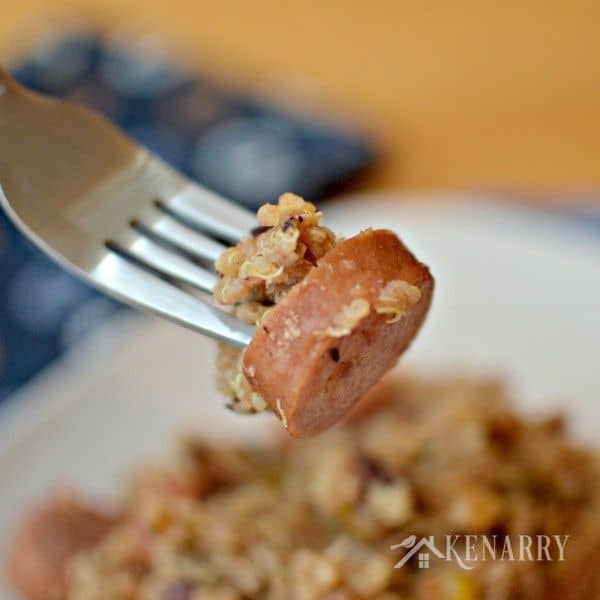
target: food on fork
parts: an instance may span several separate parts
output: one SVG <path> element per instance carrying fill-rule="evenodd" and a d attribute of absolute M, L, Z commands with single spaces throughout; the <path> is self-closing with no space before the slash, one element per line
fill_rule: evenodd
<path fill-rule="evenodd" d="M 292 194 L 284 194 L 277 205 L 266 204 L 258 210 L 258 226 L 254 236 L 244 239 L 236 246 L 227 250 L 215 263 L 221 278 L 214 291 L 215 298 L 224 305 L 234 305 L 236 314 L 248 323 L 257 325 L 256 335 L 244 353 L 222 347 L 219 363 L 221 386 L 232 398 L 232 408 L 244 412 L 256 412 L 269 408 L 278 416 L 290 434 L 299 438 L 314 435 L 336 423 L 382 375 L 391 368 L 416 335 L 428 311 L 433 291 L 433 280 L 427 267 L 418 261 L 391 230 L 366 230 L 347 240 L 337 240 L 332 231 L 320 225 L 321 213 L 311 204 Z"/>
<path fill-rule="evenodd" d="M 515 414 L 504 388 L 495 381 L 454 379 L 432 381 L 390 380 L 364 400 L 342 425 L 315 438 L 299 442 L 282 435 L 265 447 L 237 447 L 189 439 L 182 443 L 175 462 L 143 470 L 129 485 L 120 516 L 94 546 L 79 546 L 77 555 L 62 552 L 63 562 L 51 561 L 52 578 L 45 565 L 22 554 L 30 551 L 35 557 L 49 550 L 19 541 L 20 559 L 31 567 L 14 572 L 16 581 L 28 600 L 339 600 L 487 600 L 590 600 L 598 597 L 600 581 L 600 462 L 593 452 L 571 444 L 559 419 L 527 420 Z M 459 536 L 453 550 L 464 558 L 467 533 L 480 545 L 482 535 L 497 546 L 496 559 L 474 560 L 465 571 L 453 554 L 449 561 L 430 552 L 426 569 L 414 555 L 400 568 L 393 568 L 410 550 L 402 541 L 435 538 L 436 548 L 445 548 L 446 535 Z M 548 551 L 552 560 L 512 560 L 501 553 L 508 538 L 517 557 L 519 536 L 569 536 L 561 562 L 554 541 Z M 79 538 L 72 519 L 57 519 L 52 538 L 59 549 L 61 528 L 68 548 Z M 59 581 L 62 587 L 31 587 L 31 581 Z M 95 523 L 97 517 L 82 505 L 77 511 Z M 29 525 L 19 538 L 32 539 Z M 38 535 L 33 537 L 39 545 L 49 541 Z M 86 531 L 85 517 L 76 526 Z"/>

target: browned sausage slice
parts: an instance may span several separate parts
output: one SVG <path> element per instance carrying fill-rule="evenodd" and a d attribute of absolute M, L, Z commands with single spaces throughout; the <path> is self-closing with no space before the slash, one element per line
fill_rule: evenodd
<path fill-rule="evenodd" d="M 62 497 L 53 500 L 31 515 L 18 532 L 10 558 L 10 572 L 15 585 L 24 596 L 30 600 L 57 600 L 63 598 L 65 593 L 65 570 L 68 560 L 78 553 L 96 545 L 112 524 L 113 520 L 107 516 L 84 506 L 70 497 Z"/>
<path fill-rule="evenodd" d="M 318 265 L 277 304 L 265 318 L 245 353 L 243 364 L 245 374 L 255 391 L 261 395 L 293 436 L 304 437 L 316 434 L 329 427 L 343 416 L 357 400 L 393 366 L 419 330 L 430 305 L 433 289 L 433 279 L 427 267 L 418 261 L 391 230 L 367 230 L 341 243 L 319 260 Z"/>

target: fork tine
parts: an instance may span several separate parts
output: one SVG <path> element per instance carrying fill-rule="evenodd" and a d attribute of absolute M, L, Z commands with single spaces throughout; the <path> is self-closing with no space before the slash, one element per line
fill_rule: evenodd
<path fill-rule="evenodd" d="M 166 242 L 212 264 L 226 250 L 226 246 L 180 223 L 176 219 L 152 206 L 143 212 L 139 222 L 151 232 Z"/>
<path fill-rule="evenodd" d="M 215 274 L 206 270 L 174 252 L 163 247 L 151 239 L 145 236 L 139 231 L 129 232 L 115 238 L 116 245 L 134 258 L 155 270 L 169 277 L 190 285 L 206 292 L 211 292 L 218 279 Z"/>
<path fill-rule="evenodd" d="M 166 318 L 236 347 L 243 348 L 249 344 L 253 335 L 253 328 L 244 324 L 236 318 L 205 302 L 146 272 L 115 253 L 107 254 L 89 274 L 98 286 L 111 295 L 142 308 L 159 314 Z"/>
<path fill-rule="evenodd" d="M 191 185 L 178 194 L 164 201 L 165 206 L 176 214 L 189 221 L 201 229 L 205 230 L 218 237 L 231 243 L 237 243 L 241 238 L 250 234 L 252 228 L 256 226 L 256 221 L 251 212 L 198 185 Z"/>

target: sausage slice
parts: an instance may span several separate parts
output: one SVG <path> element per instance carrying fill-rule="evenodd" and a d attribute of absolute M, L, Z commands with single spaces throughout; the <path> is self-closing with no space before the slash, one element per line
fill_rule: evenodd
<path fill-rule="evenodd" d="M 70 497 L 60 497 L 53 500 L 33 513 L 21 527 L 13 544 L 9 567 L 13 583 L 25 597 L 31 600 L 59 600 L 65 596 L 65 571 L 68 561 L 76 554 L 97 544 L 114 522 L 111 518 L 87 507 Z"/>
<path fill-rule="evenodd" d="M 383 230 L 367 230 L 339 244 L 318 261 L 318 265 L 273 308 L 260 325 L 243 358 L 243 372 L 253 388 L 279 417 L 290 434 L 297 437 L 307 437 L 325 430 L 342 417 L 359 398 L 391 368 L 416 335 L 430 306 L 434 283 L 428 268 L 417 260 L 392 231 Z"/>

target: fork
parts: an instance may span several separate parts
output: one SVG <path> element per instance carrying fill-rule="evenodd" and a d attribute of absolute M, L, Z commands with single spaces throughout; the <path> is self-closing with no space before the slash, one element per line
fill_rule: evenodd
<path fill-rule="evenodd" d="M 192 181 L 137 144 L 100 116 L 84 108 L 28 92 L 0 68 L 0 204 L 17 227 L 48 256 L 100 290 L 130 305 L 152 312 L 177 323 L 239 348 L 246 347 L 255 331 L 215 304 L 210 293 L 218 278 L 212 265 L 228 244 L 235 244 L 257 224 L 251 213 Z"/>

